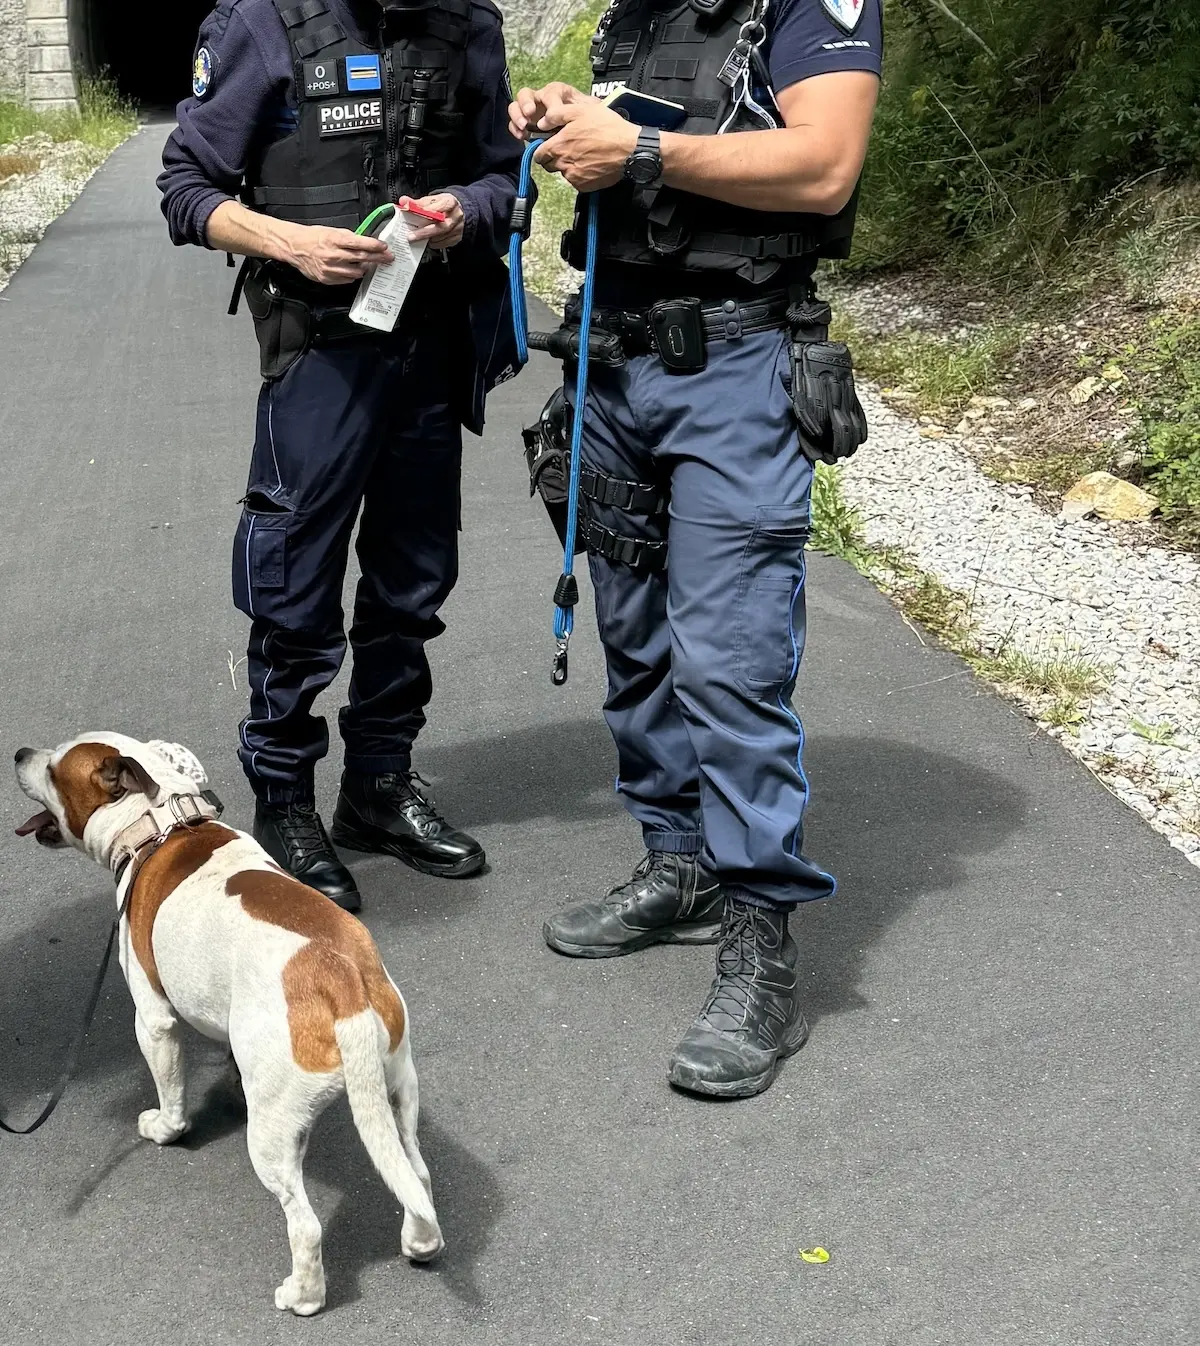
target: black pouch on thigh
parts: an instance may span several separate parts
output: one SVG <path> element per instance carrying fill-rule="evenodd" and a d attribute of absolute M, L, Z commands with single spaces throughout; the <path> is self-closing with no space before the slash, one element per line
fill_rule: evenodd
<path fill-rule="evenodd" d="M 282 611 L 288 579 L 288 541 L 294 518 L 294 508 L 261 488 L 251 488 L 243 502 L 243 512 L 235 534 L 232 577 L 234 605 L 249 617 L 268 618 L 284 626 L 288 625 Z"/>
<path fill-rule="evenodd" d="M 534 425 L 526 428 L 522 432 L 530 478 L 530 495 L 537 494 L 541 497 L 561 544 L 565 546 L 571 458 L 570 443 L 572 412 L 563 390 L 559 388 L 553 394 Z M 576 555 L 584 550 L 583 540 L 576 538 Z"/>
<path fill-rule="evenodd" d="M 829 306 L 818 301 L 806 300 L 788 310 L 791 329 L 789 391 L 799 430 L 801 449 L 810 461 L 831 464 L 852 455 L 868 436 L 867 422 L 856 392 L 851 354 L 845 343 L 828 341 Z"/>
<path fill-rule="evenodd" d="M 272 381 L 282 377 L 308 349 L 312 340 L 313 318 L 311 309 L 305 302 L 287 296 L 272 282 L 266 267 L 258 266 L 249 273 L 245 282 L 244 295 L 253 319 L 260 352 L 260 370 L 263 380 Z"/>

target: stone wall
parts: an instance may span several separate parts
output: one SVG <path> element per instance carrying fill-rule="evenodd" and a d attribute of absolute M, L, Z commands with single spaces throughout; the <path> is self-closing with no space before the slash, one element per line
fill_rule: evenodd
<path fill-rule="evenodd" d="M 0 0 L 0 97 L 23 100 L 25 93 L 26 67 L 26 0 Z"/>
<path fill-rule="evenodd" d="M 60 108 L 73 108 L 77 106 L 77 86 L 69 22 L 70 0 L 26 0 L 27 20 L 28 62 L 26 84 L 26 95 L 29 106 L 42 111 Z"/>
<path fill-rule="evenodd" d="M 0 0 L 0 96 L 21 100 L 38 110 L 77 107 L 77 88 L 70 13 L 71 0 Z"/>

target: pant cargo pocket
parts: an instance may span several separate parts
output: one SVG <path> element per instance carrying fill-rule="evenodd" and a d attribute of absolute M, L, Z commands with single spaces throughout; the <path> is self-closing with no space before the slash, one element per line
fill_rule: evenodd
<path fill-rule="evenodd" d="M 287 581 L 288 537 L 293 517 L 292 508 L 261 491 L 252 491 L 247 496 L 235 536 L 233 560 L 233 595 L 236 608 L 251 617 L 266 616 L 271 605 L 271 596 L 285 589 Z"/>
<path fill-rule="evenodd" d="M 756 512 L 754 529 L 743 553 L 737 591 L 735 659 L 736 678 L 743 689 L 755 696 L 779 690 L 796 675 L 801 645 L 796 633 L 795 610 L 804 578 L 804 549 L 809 533 L 809 513 L 803 506 L 762 507 Z"/>

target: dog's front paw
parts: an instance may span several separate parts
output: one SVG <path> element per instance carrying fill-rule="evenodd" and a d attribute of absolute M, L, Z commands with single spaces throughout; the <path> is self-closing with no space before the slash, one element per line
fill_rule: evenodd
<path fill-rule="evenodd" d="M 175 1124 L 165 1117 L 160 1109 L 149 1109 L 140 1113 L 138 1121 L 138 1129 L 140 1136 L 159 1145 L 166 1145 L 173 1142 L 187 1131 L 187 1123 Z"/>
<path fill-rule="evenodd" d="M 293 1273 L 275 1291 L 275 1303 L 278 1310 L 289 1310 L 298 1316 L 311 1316 L 320 1311 L 325 1302 L 325 1288 L 323 1283 L 301 1282 Z"/>
<path fill-rule="evenodd" d="M 404 1257 L 415 1262 L 428 1262 L 435 1258 L 443 1249 L 445 1245 L 440 1230 L 436 1225 L 431 1228 L 414 1223 L 414 1228 L 402 1227 L 401 1244 L 401 1252 Z"/>

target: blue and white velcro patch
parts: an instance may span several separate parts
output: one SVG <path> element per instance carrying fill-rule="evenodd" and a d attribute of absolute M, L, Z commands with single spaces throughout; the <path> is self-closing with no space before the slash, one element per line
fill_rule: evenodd
<path fill-rule="evenodd" d="M 865 7 L 864 0 L 822 0 L 822 5 L 829 17 L 846 33 L 853 33 L 861 18 Z"/>
<path fill-rule="evenodd" d="M 379 55 L 365 55 L 345 57 L 346 83 L 346 90 L 351 93 L 363 91 L 377 91 L 381 89 L 381 70 Z"/>
<path fill-rule="evenodd" d="M 194 59 L 192 89 L 194 96 L 199 99 L 206 95 L 211 85 L 213 72 L 213 58 L 207 46 L 201 46 L 198 50 Z"/>

